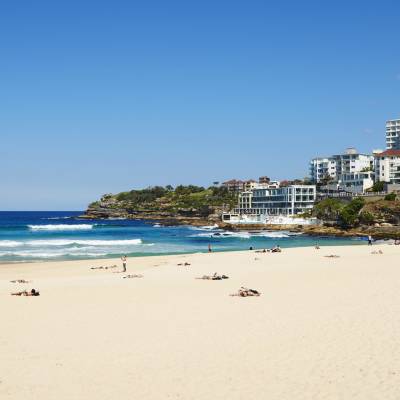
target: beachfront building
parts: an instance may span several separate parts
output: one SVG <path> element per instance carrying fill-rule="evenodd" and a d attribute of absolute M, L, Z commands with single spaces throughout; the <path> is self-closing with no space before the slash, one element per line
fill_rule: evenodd
<path fill-rule="evenodd" d="M 279 181 L 272 181 L 267 177 L 261 177 L 258 182 L 255 180 L 251 179 L 243 181 L 241 180 L 233 179 L 222 183 L 222 186 L 227 188 L 230 192 L 237 192 L 237 193 L 245 191 L 250 191 L 254 189 L 259 188 L 279 187 Z"/>
<path fill-rule="evenodd" d="M 368 170 L 373 170 L 374 157 L 372 155 L 359 153 L 355 148 L 348 148 L 344 154 L 334 155 L 332 157 L 335 162 L 336 172 L 336 177 L 340 179 L 340 175 L 352 173 L 356 173 Z"/>
<path fill-rule="evenodd" d="M 386 123 L 386 147 L 388 150 L 392 149 L 396 150 L 400 150 L 400 119 L 395 119 L 393 120 L 388 120 Z"/>
<path fill-rule="evenodd" d="M 380 181 L 393 184 L 400 184 L 400 149 L 389 149 L 383 152 L 375 154 L 375 177 L 376 181 Z"/>
<path fill-rule="evenodd" d="M 337 181 L 342 180 L 341 175 L 355 174 L 366 171 L 373 170 L 374 161 L 374 157 L 371 155 L 359 153 L 355 148 L 348 148 L 343 154 L 339 154 L 324 158 L 318 157 L 311 160 L 310 165 L 310 177 L 312 182 L 316 184 L 321 183 L 325 180 Z"/>
<path fill-rule="evenodd" d="M 373 171 L 365 171 L 363 172 L 351 173 L 347 173 L 339 175 L 339 178 L 331 182 L 327 183 L 327 185 L 321 188 L 321 192 L 343 191 L 351 193 L 356 193 L 360 194 L 364 193 L 374 185 L 374 175 L 375 175 Z"/>
<path fill-rule="evenodd" d="M 244 182 L 241 180 L 233 179 L 222 183 L 222 187 L 226 187 L 230 192 L 239 192 L 244 190 Z"/>
<path fill-rule="evenodd" d="M 314 158 L 310 163 L 310 173 L 311 181 L 316 184 L 324 184 L 325 186 L 320 187 L 320 191 L 344 191 L 352 193 L 363 193 L 372 187 L 374 183 L 374 155 L 365 154 L 359 153 L 355 148 L 349 148 L 342 154 L 332 155 L 331 157 L 321 158 L 322 157 Z"/>
<path fill-rule="evenodd" d="M 318 157 L 311 160 L 310 165 L 310 175 L 311 181 L 315 183 L 319 183 L 324 180 L 331 179 L 336 179 L 336 162 L 330 158 Z"/>
<path fill-rule="evenodd" d="M 316 189 L 315 185 L 289 185 L 291 186 L 279 187 L 257 188 L 250 191 L 243 192 L 239 194 L 239 201 L 238 208 L 234 211 L 239 214 L 263 215 L 270 216 L 293 216 L 304 213 L 312 209 L 316 200 Z"/>

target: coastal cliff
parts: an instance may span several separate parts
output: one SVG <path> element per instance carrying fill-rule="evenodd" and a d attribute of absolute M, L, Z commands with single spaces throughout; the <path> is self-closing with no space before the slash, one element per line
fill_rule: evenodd
<path fill-rule="evenodd" d="M 237 196 L 224 188 L 212 187 L 207 189 L 191 185 L 175 187 L 151 187 L 146 189 L 103 195 L 101 199 L 90 204 L 82 218 L 89 219 L 120 219 L 157 220 L 166 225 L 203 225 L 218 224 L 219 227 L 234 230 L 286 230 L 318 236 L 333 236 L 350 237 L 371 235 L 375 238 L 400 238 L 400 202 L 396 198 L 374 201 L 368 201 L 358 198 L 349 203 L 333 199 L 327 199 L 318 203 L 314 208 L 313 215 L 321 220 L 321 225 L 232 225 L 221 222 L 221 213 L 229 211 L 237 205 Z"/>
<path fill-rule="evenodd" d="M 146 189 L 103 195 L 100 200 L 90 204 L 82 218 L 91 219 L 117 219 L 115 218 L 150 220 L 159 220 L 166 224 L 184 224 L 201 225 L 220 222 L 222 213 L 233 208 L 237 202 L 237 196 L 231 193 L 226 188 L 211 187 L 207 189 L 192 185 L 184 186 L 180 185 L 174 189 L 170 186 L 165 187 L 151 187 Z"/>

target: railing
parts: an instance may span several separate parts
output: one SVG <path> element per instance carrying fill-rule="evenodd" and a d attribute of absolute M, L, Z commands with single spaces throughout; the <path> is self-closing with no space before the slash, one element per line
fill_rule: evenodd
<path fill-rule="evenodd" d="M 351 197 L 366 197 L 383 196 L 387 194 L 387 192 L 382 191 L 380 192 L 372 192 L 358 193 L 348 192 L 328 193 L 317 193 L 317 197 L 332 197 L 336 198 Z"/>

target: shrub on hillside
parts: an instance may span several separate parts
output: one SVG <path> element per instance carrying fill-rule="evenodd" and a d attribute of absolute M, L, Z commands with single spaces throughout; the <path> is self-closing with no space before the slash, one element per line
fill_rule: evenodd
<path fill-rule="evenodd" d="M 361 210 L 365 204 L 365 200 L 359 197 L 354 199 L 348 204 L 341 209 L 339 217 L 341 225 L 345 227 L 352 227 L 358 225 L 359 221 L 359 215 Z"/>
<path fill-rule="evenodd" d="M 396 195 L 393 191 L 392 193 L 387 194 L 384 199 L 385 200 L 389 201 L 393 201 L 396 200 Z"/>

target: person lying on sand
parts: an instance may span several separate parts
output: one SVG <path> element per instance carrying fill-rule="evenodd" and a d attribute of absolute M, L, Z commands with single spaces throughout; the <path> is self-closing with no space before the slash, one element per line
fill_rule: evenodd
<path fill-rule="evenodd" d="M 232 296 L 246 297 L 255 296 L 259 296 L 262 294 L 256 290 L 243 287 L 242 287 L 237 291 L 239 292 L 229 295 Z"/>
<path fill-rule="evenodd" d="M 374 251 L 370 253 L 372 254 L 383 254 L 383 251 L 381 250 L 377 251 Z"/>
<path fill-rule="evenodd" d="M 282 252 L 282 250 L 279 245 L 276 246 L 271 249 L 272 254 L 273 253 L 277 253 L 280 252 L 278 253 Z"/>
<path fill-rule="evenodd" d="M 190 266 L 191 264 L 187 262 L 183 263 L 176 264 L 179 266 Z"/>
<path fill-rule="evenodd" d="M 91 267 L 92 270 L 103 269 L 107 270 L 110 269 L 117 268 L 117 265 L 114 265 L 110 266 L 103 266 L 95 267 Z"/>
<path fill-rule="evenodd" d="M 327 255 L 323 257 L 330 258 L 338 258 L 341 256 L 335 255 Z"/>
<path fill-rule="evenodd" d="M 229 277 L 225 275 L 218 275 L 216 272 L 212 275 L 204 275 L 201 277 L 196 278 L 196 279 L 207 280 L 218 280 L 229 279 Z"/>
<path fill-rule="evenodd" d="M 39 291 L 35 290 L 36 289 L 31 289 L 31 291 L 24 291 L 13 293 L 11 293 L 11 295 L 16 296 L 38 296 L 40 295 Z"/>
<path fill-rule="evenodd" d="M 256 250 L 255 253 L 266 253 L 267 252 L 266 249 L 262 249 L 264 250 Z"/>
<path fill-rule="evenodd" d="M 27 281 L 23 279 L 19 279 L 10 281 L 12 283 L 29 283 L 32 281 Z"/>
<path fill-rule="evenodd" d="M 127 275 L 123 277 L 124 279 L 135 278 L 143 278 L 143 275 L 138 274 L 135 274 L 131 275 Z"/>

